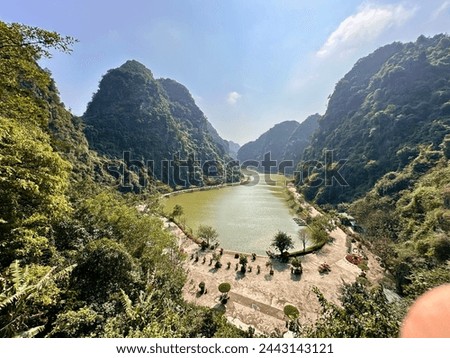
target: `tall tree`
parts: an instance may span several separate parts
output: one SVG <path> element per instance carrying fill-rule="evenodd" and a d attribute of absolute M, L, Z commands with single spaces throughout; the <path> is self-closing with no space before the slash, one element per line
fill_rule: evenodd
<path fill-rule="evenodd" d="M 74 39 L 62 37 L 56 33 L 18 24 L 8 24 L 0 22 L 0 198 L 0 269 L 8 266 L 15 258 L 29 262 L 37 262 L 44 257 L 50 258 L 53 248 L 49 240 L 50 224 L 52 220 L 60 218 L 68 212 L 69 207 L 65 194 L 70 167 L 69 163 L 62 159 L 60 155 L 53 150 L 48 130 L 48 122 L 52 115 L 47 100 L 51 90 L 51 80 L 49 74 L 38 66 L 36 61 L 43 56 L 50 57 L 50 50 L 54 49 L 69 52 Z"/>
<path fill-rule="evenodd" d="M 208 246 L 212 245 L 210 244 L 216 241 L 218 237 L 218 233 L 217 232 L 213 227 L 206 225 L 200 225 L 197 232 L 198 237 L 205 240 Z"/>
<path fill-rule="evenodd" d="M 299 229 L 298 236 L 302 244 L 303 248 L 303 252 L 305 252 L 306 248 L 306 243 L 308 242 L 310 234 L 309 232 L 310 231 L 305 228 L 300 230 Z"/>
<path fill-rule="evenodd" d="M 293 239 L 286 233 L 284 232 L 279 231 L 275 236 L 272 242 L 272 246 L 279 250 L 281 256 L 283 256 L 286 251 L 294 247 Z"/>
<path fill-rule="evenodd" d="M 42 57 L 51 57 L 51 50 L 57 50 L 67 53 L 71 53 L 71 46 L 77 41 L 70 37 L 64 37 L 56 33 L 37 28 L 15 23 L 9 24 L 0 21 L 0 91 L 2 98 L 0 105 L 0 116 L 43 124 L 47 123 L 49 117 L 45 110 L 45 97 L 48 93 L 51 80 L 48 73 L 40 68 L 37 62 Z"/>

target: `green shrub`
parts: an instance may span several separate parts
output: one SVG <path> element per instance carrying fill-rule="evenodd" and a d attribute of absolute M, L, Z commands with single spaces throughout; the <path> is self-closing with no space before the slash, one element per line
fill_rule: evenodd
<path fill-rule="evenodd" d="M 221 283 L 218 287 L 219 292 L 224 293 L 228 293 L 231 289 L 231 285 L 229 283 L 225 282 L 223 283 Z"/>
<path fill-rule="evenodd" d="M 299 316 L 299 310 L 295 307 L 291 305 L 286 305 L 283 310 L 284 313 L 289 319 L 294 320 L 298 318 Z"/>
<path fill-rule="evenodd" d="M 204 281 L 203 281 L 199 283 L 200 292 L 202 295 L 205 291 L 205 289 L 206 285 Z"/>

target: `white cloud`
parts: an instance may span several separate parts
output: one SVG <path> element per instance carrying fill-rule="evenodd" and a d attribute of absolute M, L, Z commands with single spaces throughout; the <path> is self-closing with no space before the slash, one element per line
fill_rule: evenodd
<path fill-rule="evenodd" d="M 444 1 L 437 10 L 433 13 L 432 18 L 432 19 L 436 19 L 437 18 L 441 15 L 447 12 L 447 11 L 450 7 L 450 1 Z"/>
<path fill-rule="evenodd" d="M 238 92 L 234 91 L 232 92 L 230 92 L 227 97 L 227 102 L 232 105 L 236 104 L 237 101 L 242 97 Z"/>
<path fill-rule="evenodd" d="M 330 35 L 325 43 L 316 54 L 319 58 L 324 58 L 337 53 L 344 53 L 351 52 L 361 46 L 376 39 L 386 31 L 393 27 L 399 27 L 412 17 L 417 8 L 406 9 L 403 5 L 384 5 L 378 6 L 371 4 L 366 4 L 360 8 L 356 14 L 350 16 L 343 20 L 335 31 Z"/>

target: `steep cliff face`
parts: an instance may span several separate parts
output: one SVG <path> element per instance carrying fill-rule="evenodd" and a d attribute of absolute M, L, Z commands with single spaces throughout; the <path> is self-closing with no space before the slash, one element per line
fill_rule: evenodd
<path fill-rule="evenodd" d="M 202 164 L 207 161 L 218 162 L 228 159 L 227 151 L 213 140 L 208 130 L 210 125 L 203 113 L 197 106 L 186 87 L 170 79 L 155 79 L 151 71 L 137 61 L 128 61 L 120 67 L 109 70 L 100 83 L 98 92 L 94 95 L 83 117 L 86 124 L 86 133 L 90 146 L 102 154 L 114 158 L 123 158 L 124 152 L 131 152 L 131 159 L 145 162 L 152 161 L 152 173 L 156 178 L 167 182 L 171 185 L 203 185 L 207 168 L 203 168 Z M 223 168 L 219 166 L 214 176 L 223 176 Z M 222 180 L 228 180 L 226 176 Z"/>
<path fill-rule="evenodd" d="M 420 145 L 431 145 L 432 149 L 437 149 L 450 127 L 450 38 L 445 35 L 438 35 L 432 38 L 420 37 L 413 43 L 395 43 L 383 47 L 366 57 L 359 60 L 349 72 L 338 83 L 330 99 L 327 111 L 319 122 L 319 128 L 313 137 L 311 146 L 305 153 L 305 160 L 324 160 L 323 155 L 324 151 L 333 151 L 334 161 L 345 159 L 349 161 L 339 170 L 349 186 L 325 185 L 309 185 L 324 173 L 317 171 L 310 171 L 310 175 L 304 183 L 305 193 L 308 199 L 312 199 L 322 203 L 338 203 L 342 201 L 351 201 L 367 192 L 385 173 L 405 167 L 418 154 Z"/>

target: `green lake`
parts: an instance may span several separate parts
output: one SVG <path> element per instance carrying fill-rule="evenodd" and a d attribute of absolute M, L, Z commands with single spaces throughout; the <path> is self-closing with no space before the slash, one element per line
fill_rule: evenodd
<path fill-rule="evenodd" d="M 220 246 L 228 250 L 265 255 L 267 250 L 275 251 L 270 246 L 275 234 L 279 231 L 283 231 L 289 234 L 294 240 L 295 246 L 294 250 L 303 249 L 298 236 L 298 231 L 302 229 L 293 219 L 294 215 L 289 209 L 283 181 L 277 176 L 278 184 L 270 185 L 264 180 L 264 176 L 260 175 L 258 183 L 253 182 L 249 184 L 232 186 L 215 189 L 172 195 L 166 198 L 164 202 L 165 212 L 171 212 L 176 204 L 182 205 L 184 212 L 183 218 L 188 226 L 196 232 L 199 225 L 209 225 L 215 228 L 219 234 Z"/>

